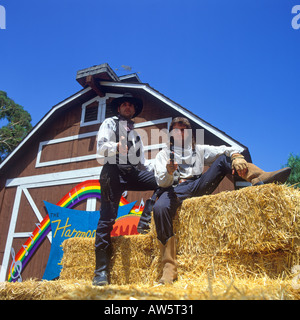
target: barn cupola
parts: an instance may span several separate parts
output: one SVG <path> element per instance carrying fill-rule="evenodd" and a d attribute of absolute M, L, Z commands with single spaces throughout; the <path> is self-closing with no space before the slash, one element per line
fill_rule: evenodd
<path fill-rule="evenodd" d="M 104 63 L 99 65 L 84 69 L 78 71 L 77 74 L 76 79 L 79 83 L 83 87 L 85 88 L 89 86 L 102 98 L 105 94 L 101 88 L 100 83 L 100 81 L 108 81 L 119 82 L 120 80 L 119 78 L 107 63 Z"/>
<path fill-rule="evenodd" d="M 102 97 L 106 95 L 100 84 L 101 81 L 117 82 L 140 83 L 142 82 L 136 73 L 119 76 L 115 73 L 111 67 L 106 63 L 98 65 L 92 67 L 80 70 L 77 73 L 76 79 L 83 88 L 90 87 L 96 92 L 98 96 Z"/>

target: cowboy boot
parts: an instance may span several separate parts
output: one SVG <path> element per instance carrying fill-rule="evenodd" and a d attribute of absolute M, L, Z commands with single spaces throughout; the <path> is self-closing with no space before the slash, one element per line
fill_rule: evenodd
<path fill-rule="evenodd" d="M 242 177 L 246 180 L 246 181 L 251 182 L 253 186 L 257 185 L 266 184 L 274 182 L 281 183 L 285 183 L 289 176 L 291 172 L 291 168 L 287 167 L 276 171 L 270 172 L 266 172 L 251 163 L 248 163 L 248 171 L 245 176 Z"/>
<path fill-rule="evenodd" d="M 108 274 L 108 269 L 109 257 L 108 250 L 98 249 L 97 248 L 95 252 L 96 254 L 96 265 L 94 273 L 94 276 L 92 284 L 96 286 L 101 286 L 108 285 L 108 277 L 107 272 Z"/>
<path fill-rule="evenodd" d="M 173 236 L 167 241 L 166 245 L 162 245 L 160 241 L 159 240 L 159 244 L 162 256 L 162 262 L 163 274 L 160 280 L 159 279 L 159 283 L 166 284 L 166 283 L 170 284 L 174 283 L 172 282 L 177 279 L 177 268 L 176 253 L 176 249 L 175 236 Z"/>
<path fill-rule="evenodd" d="M 148 233 L 150 229 L 151 219 L 151 212 L 153 208 L 154 202 L 152 199 L 148 199 L 145 204 L 144 209 L 141 216 L 137 227 L 137 231 L 141 234 L 146 234 Z"/>

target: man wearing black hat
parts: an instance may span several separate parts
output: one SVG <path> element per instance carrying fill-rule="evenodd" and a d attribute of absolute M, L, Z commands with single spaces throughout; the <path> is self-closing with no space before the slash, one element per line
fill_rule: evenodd
<path fill-rule="evenodd" d="M 146 166 L 141 138 L 133 128 L 134 124 L 132 118 L 136 117 L 142 110 L 143 106 L 142 100 L 132 96 L 131 94 L 124 94 L 124 96 L 113 100 L 112 106 L 118 117 L 109 118 L 105 119 L 99 130 L 97 140 L 97 152 L 98 162 L 103 166 L 100 177 L 101 195 L 101 213 L 96 232 L 95 246 L 96 260 L 95 275 L 92 284 L 100 286 L 108 284 L 108 265 L 110 260 L 111 242 L 111 232 L 117 216 L 120 199 L 124 190 L 138 191 L 153 190 L 157 188 L 157 184 L 153 173 L 150 166 Z"/>

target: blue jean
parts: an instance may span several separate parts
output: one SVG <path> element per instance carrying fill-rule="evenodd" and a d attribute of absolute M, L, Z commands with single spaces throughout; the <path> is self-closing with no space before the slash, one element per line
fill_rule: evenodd
<path fill-rule="evenodd" d="M 119 204 L 122 194 L 125 190 L 132 191 L 140 191 L 153 190 L 157 188 L 154 172 L 142 171 L 131 165 L 121 165 L 105 164 L 100 175 L 101 197 L 101 203 L 100 218 L 96 229 L 95 248 L 101 250 L 107 250 L 110 246 L 111 242 L 111 238 L 110 234 L 113 228 L 113 226 L 117 217 Z"/>
<path fill-rule="evenodd" d="M 153 210 L 154 219 L 156 227 L 158 241 L 159 240 L 164 246 L 169 238 L 173 236 L 173 220 L 178 207 L 182 204 L 183 200 L 193 197 L 198 197 L 212 193 L 226 175 L 232 172 L 231 163 L 230 159 L 223 154 L 216 159 L 208 170 L 195 180 L 190 180 L 182 183 L 174 187 L 170 187 L 164 191 L 154 205 Z"/>

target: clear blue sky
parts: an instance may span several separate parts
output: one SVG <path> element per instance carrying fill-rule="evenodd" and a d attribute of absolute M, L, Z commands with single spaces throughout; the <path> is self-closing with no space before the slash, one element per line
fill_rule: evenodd
<path fill-rule="evenodd" d="M 51 107 L 81 89 L 75 78 L 78 70 L 106 62 L 114 69 L 121 69 L 121 65 L 132 66 L 132 72 L 138 72 L 142 80 L 248 147 L 254 162 L 267 171 L 278 169 L 287 162 L 289 153 L 300 154 L 299 140 L 300 72 L 300 30 L 292 29 L 291 20 L 296 15 L 291 12 L 293 5 L 300 5 L 300 0 L 226 0 L 180 0 L 38 0 L 0 0 L 0 4 L 6 8 L 6 30 L 0 30 L 0 90 L 6 91 L 10 97 L 23 106 L 32 116 L 34 126 L 48 112 Z M 120 70 L 116 74 L 123 75 L 124 71 Z"/>

